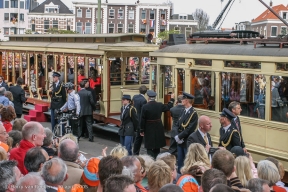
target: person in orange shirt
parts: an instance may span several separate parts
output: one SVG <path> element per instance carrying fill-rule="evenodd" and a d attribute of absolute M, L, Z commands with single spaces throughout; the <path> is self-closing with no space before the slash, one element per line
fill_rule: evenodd
<path fill-rule="evenodd" d="M 77 76 L 78 86 L 82 80 L 85 79 L 84 72 L 83 68 L 82 70 L 81 68 L 78 72 L 78 78 Z M 80 85 L 78 88 L 78 92 L 80 89 Z"/>

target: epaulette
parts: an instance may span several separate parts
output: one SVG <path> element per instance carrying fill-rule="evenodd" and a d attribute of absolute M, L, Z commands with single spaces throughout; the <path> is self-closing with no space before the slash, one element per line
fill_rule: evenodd
<path fill-rule="evenodd" d="M 135 109 L 136 114 L 137 113 L 137 109 L 133 106 L 131 106 L 130 109 L 129 113 L 130 111 L 130 119 L 132 116 L 132 109 Z"/>

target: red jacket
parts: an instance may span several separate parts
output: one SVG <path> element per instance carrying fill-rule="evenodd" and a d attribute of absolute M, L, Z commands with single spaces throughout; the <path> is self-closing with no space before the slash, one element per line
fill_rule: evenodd
<path fill-rule="evenodd" d="M 16 160 L 18 163 L 18 165 L 17 165 L 19 169 L 23 175 L 26 175 L 28 172 L 25 166 L 24 165 L 24 159 L 27 151 L 32 148 L 35 147 L 32 143 L 24 139 L 20 141 L 20 144 L 18 148 L 13 148 L 10 152 L 10 160 Z"/>
<path fill-rule="evenodd" d="M 7 133 L 9 133 L 12 129 L 12 124 L 8 121 L 2 121 L 2 123 L 4 127 L 5 128 Z"/>

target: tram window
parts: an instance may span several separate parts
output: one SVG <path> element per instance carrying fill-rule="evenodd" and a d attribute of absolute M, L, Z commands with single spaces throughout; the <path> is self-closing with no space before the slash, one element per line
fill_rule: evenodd
<path fill-rule="evenodd" d="M 110 60 L 110 81 L 111 85 L 121 85 L 121 59 L 119 58 L 115 58 L 117 59 Z"/>
<path fill-rule="evenodd" d="M 195 65 L 210 66 L 212 66 L 212 60 L 202 59 L 195 59 Z"/>
<path fill-rule="evenodd" d="M 215 77 L 214 72 L 208 71 L 192 70 L 191 89 L 191 94 L 194 95 L 194 106 L 200 108 L 212 110 L 215 110 L 215 94 L 214 96 L 215 90 Z"/>
<path fill-rule="evenodd" d="M 149 84 L 150 74 L 150 58 L 148 57 L 144 57 L 142 58 L 141 69 L 141 84 Z"/>
<path fill-rule="evenodd" d="M 282 71 L 288 71 L 288 63 L 276 63 L 277 70 Z"/>
<path fill-rule="evenodd" d="M 246 68 L 257 69 L 261 69 L 261 63 L 259 62 L 254 62 L 238 61 L 225 61 L 225 67 L 240 68 Z"/>
<path fill-rule="evenodd" d="M 172 83 L 172 78 L 173 80 L 172 74 L 173 76 L 172 71 L 172 70 L 171 66 L 165 66 L 165 69 L 164 67 L 162 72 L 164 73 L 164 79 L 165 83 L 164 81 L 165 88 L 168 88 L 173 86 Z"/>
<path fill-rule="evenodd" d="M 125 84 L 129 85 L 132 84 L 139 84 L 139 74 L 140 62 L 138 57 L 130 57 L 129 59 L 128 57 L 127 65 L 125 67 L 125 73 L 124 71 L 125 77 Z"/>

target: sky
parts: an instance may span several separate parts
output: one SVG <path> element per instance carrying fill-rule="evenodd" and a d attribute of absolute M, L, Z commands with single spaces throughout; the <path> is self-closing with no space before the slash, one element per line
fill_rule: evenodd
<path fill-rule="evenodd" d="M 231 8 L 222 25 L 223 28 L 232 28 L 237 23 L 243 21 L 250 21 L 258 16 L 267 9 L 257 0 L 235 0 L 235 1 Z M 221 0 L 170 0 L 174 5 L 174 14 L 183 13 L 190 14 L 194 12 L 198 8 L 202 9 L 208 14 L 210 18 L 209 23 L 210 25 L 214 22 L 221 11 L 221 7 L 224 8 L 228 1 L 229 0 L 224 0 L 221 5 Z M 72 6 L 72 1 L 83 2 L 97 2 L 97 0 L 91 1 L 93 0 L 62 0 L 70 9 Z M 109 3 L 134 3 L 138 0 L 108 0 Z M 160 3 L 167 2 L 167 0 L 140 0 L 140 3 Z M 283 4 L 286 6 L 288 4 L 288 0 L 272 0 L 274 5 Z M 269 4 L 270 0 L 262 0 L 267 4 Z M 39 3 L 41 3 L 45 0 L 38 0 Z M 101 1 L 104 2 L 104 0 Z"/>

